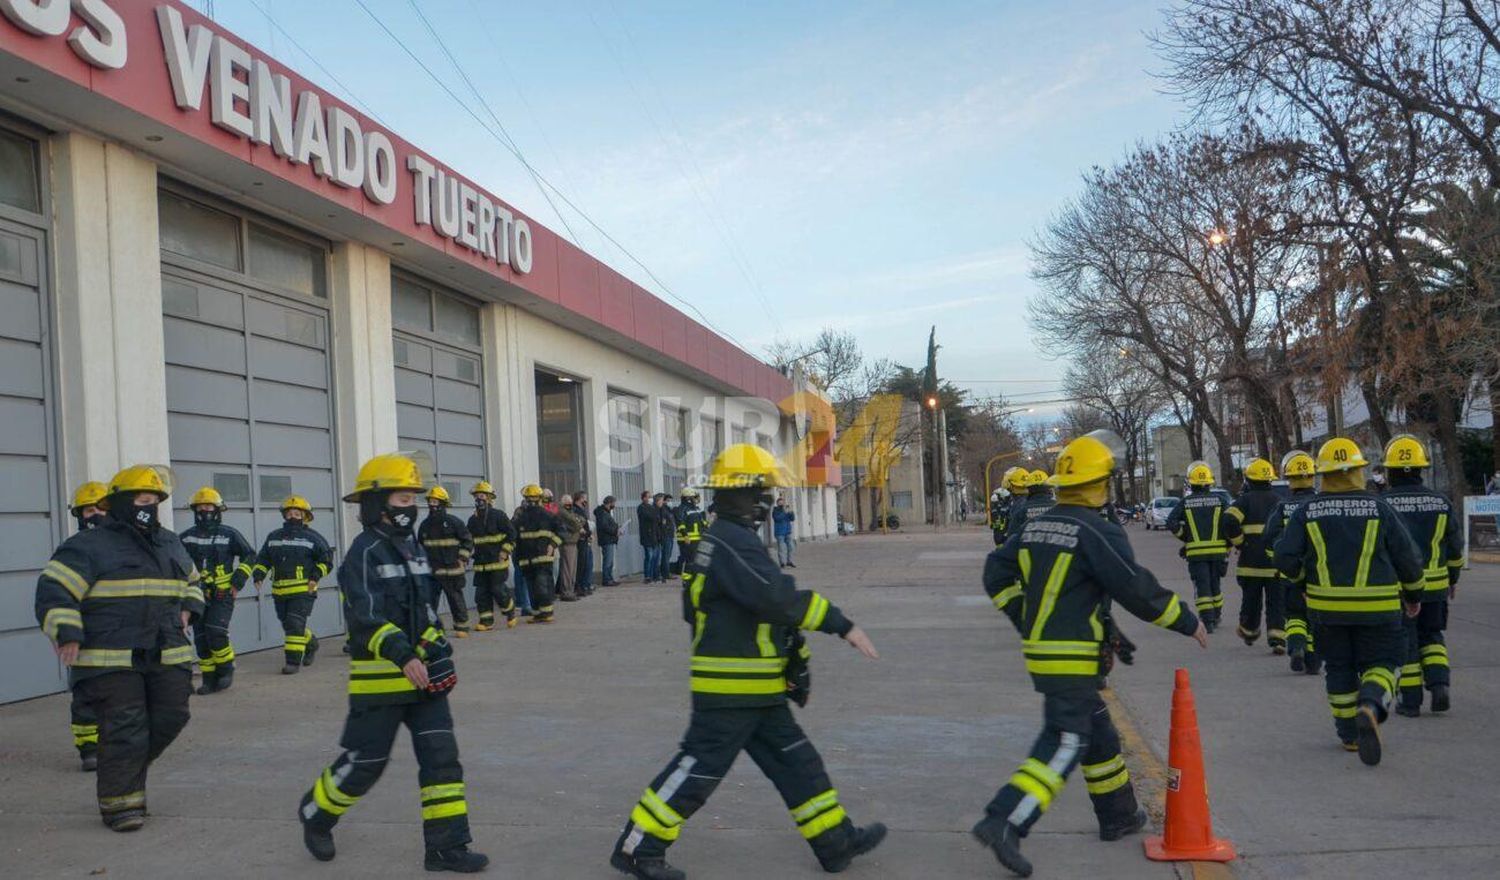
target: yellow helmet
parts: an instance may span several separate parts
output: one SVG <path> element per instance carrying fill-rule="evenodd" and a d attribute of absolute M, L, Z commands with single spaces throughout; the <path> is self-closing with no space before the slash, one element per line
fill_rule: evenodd
<path fill-rule="evenodd" d="M 1115 466 L 1115 453 L 1104 437 L 1098 435 L 1102 432 L 1093 432 L 1068 442 L 1056 460 L 1056 472 L 1045 481 L 1051 486 L 1062 488 L 1086 485 L 1106 479 L 1113 473 Z"/>
<path fill-rule="evenodd" d="M 1425 446 L 1412 434 L 1402 434 L 1392 438 L 1385 448 L 1384 467 L 1389 468 L 1426 468 L 1431 466 Z"/>
<path fill-rule="evenodd" d="M 357 503 L 365 492 L 384 491 L 422 491 L 425 487 L 421 469 L 415 459 L 404 453 L 388 453 L 371 458 L 361 466 L 356 477 L 355 489 L 343 497 L 344 502 Z"/>
<path fill-rule="evenodd" d="M 436 500 L 444 504 L 451 504 L 450 495 L 444 487 L 440 486 L 433 486 L 427 493 L 427 497 L 429 501 Z"/>
<path fill-rule="evenodd" d="M 158 494 L 163 501 L 169 496 L 172 489 L 170 471 L 162 466 L 141 464 L 127 467 L 115 474 L 109 483 L 108 490 L 110 495 L 127 492 L 152 492 Z"/>
<path fill-rule="evenodd" d="M 1276 471 L 1270 462 L 1263 458 L 1255 458 L 1244 468 L 1244 475 L 1246 479 L 1261 482 L 1269 482 L 1276 479 Z"/>
<path fill-rule="evenodd" d="M 1038 469 L 1034 469 L 1029 472 L 1027 476 L 1027 487 L 1042 485 L 1046 484 L 1048 479 L 1048 475 L 1044 470 Z"/>
<path fill-rule="evenodd" d="M 1026 488 L 1029 477 L 1029 473 L 1025 467 L 1013 466 L 1005 471 L 1001 481 L 1002 485 L 1014 493 Z"/>
<path fill-rule="evenodd" d="M 311 522 L 313 519 L 313 513 L 309 502 L 303 497 L 296 495 L 290 495 L 281 504 L 279 508 L 280 512 L 285 516 L 286 511 L 294 509 L 304 512 L 304 522 Z"/>
<path fill-rule="evenodd" d="M 697 499 L 699 496 L 699 492 L 694 487 L 686 487 L 681 490 L 679 494 L 681 499 Z"/>
<path fill-rule="evenodd" d="M 203 486 L 196 491 L 191 498 L 189 506 L 195 508 L 201 505 L 211 505 L 220 510 L 224 510 L 226 506 L 220 493 L 211 486 Z"/>
<path fill-rule="evenodd" d="M 492 485 L 486 480 L 479 480 L 470 491 L 471 495 L 487 495 L 494 497 L 496 493 Z"/>
<path fill-rule="evenodd" d="M 1366 467 L 1368 463 L 1358 445 L 1352 440 L 1342 437 L 1334 437 L 1321 446 L 1317 455 L 1316 470 L 1318 474 L 1337 473 Z"/>
<path fill-rule="evenodd" d="M 741 443 L 732 445 L 719 454 L 713 462 L 709 474 L 701 484 L 701 488 L 718 489 L 766 488 L 792 486 L 792 476 L 782 463 L 768 450 L 752 444 Z"/>
<path fill-rule="evenodd" d="M 1199 460 L 1190 464 L 1187 473 L 1187 480 L 1190 486 L 1208 487 L 1214 485 L 1215 479 L 1212 469 L 1206 462 Z"/>
<path fill-rule="evenodd" d="M 104 500 L 110 492 L 105 484 L 95 481 L 89 481 L 78 486 L 74 493 L 70 510 L 76 515 L 81 509 L 91 506 L 102 506 Z"/>
<path fill-rule="evenodd" d="M 528 500 L 541 500 L 544 496 L 544 490 L 536 483 L 524 485 L 521 491 L 522 498 Z"/>
<path fill-rule="evenodd" d="M 1286 479 L 1312 478 L 1315 474 L 1315 463 L 1313 459 L 1307 452 L 1300 450 L 1293 450 L 1284 456 L 1281 463 L 1281 470 Z"/>

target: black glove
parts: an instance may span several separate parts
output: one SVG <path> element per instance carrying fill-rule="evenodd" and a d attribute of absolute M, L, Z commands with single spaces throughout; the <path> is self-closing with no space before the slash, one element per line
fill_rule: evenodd
<path fill-rule="evenodd" d="M 1220 560 L 1218 564 L 1218 570 L 1220 578 L 1227 577 L 1229 566 L 1227 557 Z"/>
<path fill-rule="evenodd" d="M 1178 547 L 1178 554 L 1180 558 L 1185 559 L 1187 558 L 1186 549 L 1185 545 Z"/>
<path fill-rule="evenodd" d="M 429 681 L 427 687 L 428 693 L 441 694 L 450 691 L 456 686 L 457 680 L 456 667 L 452 658 L 452 648 L 444 633 L 434 627 L 428 627 L 414 649 L 427 667 Z"/>
<path fill-rule="evenodd" d="M 788 641 L 789 661 L 784 673 L 789 698 L 800 707 L 805 707 L 810 697 L 811 682 L 810 665 L 810 651 L 801 632 L 794 630 Z"/>

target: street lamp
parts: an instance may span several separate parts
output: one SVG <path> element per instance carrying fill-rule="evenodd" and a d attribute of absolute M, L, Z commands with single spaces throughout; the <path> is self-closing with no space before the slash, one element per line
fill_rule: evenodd
<path fill-rule="evenodd" d="M 1207 239 L 1210 244 L 1215 246 L 1223 244 L 1227 239 L 1227 235 L 1221 230 L 1215 229 L 1208 234 Z"/>

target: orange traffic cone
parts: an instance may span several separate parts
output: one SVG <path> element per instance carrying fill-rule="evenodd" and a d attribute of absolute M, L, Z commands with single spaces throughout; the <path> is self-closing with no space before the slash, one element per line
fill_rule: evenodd
<path fill-rule="evenodd" d="M 1172 704 L 1169 753 L 1169 773 L 1164 835 L 1147 837 L 1143 843 L 1148 859 L 1163 861 L 1181 861 L 1194 860 L 1226 862 L 1237 858 L 1233 843 L 1213 837 L 1202 753 L 1194 700 L 1187 669 L 1177 669 Z"/>

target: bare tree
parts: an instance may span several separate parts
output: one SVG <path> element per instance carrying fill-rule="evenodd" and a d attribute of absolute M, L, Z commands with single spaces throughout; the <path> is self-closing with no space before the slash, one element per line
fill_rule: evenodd
<path fill-rule="evenodd" d="M 1069 368 L 1065 380 L 1066 393 L 1080 405 L 1100 414 L 1125 444 L 1124 460 L 1120 464 L 1117 497 L 1141 500 L 1136 474 L 1143 457 L 1149 426 L 1167 408 L 1169 396 L 1159 381 L 1129 357 L 1107 350 L 1092 357 L 1079 359 Z"/>
<path fill-rule="evenodd" d="M 847 399 L 860 393 L 861 375 L 866 366 L 857 338 L 852 332 L 839 331 L 831 327 L 824 327 L 811 341 L 799 342 L 779 339 L 764 348 L 767 356 L 772 365 L 787 373 L 799 364 L 810 380 L 835 400 Z"/>

